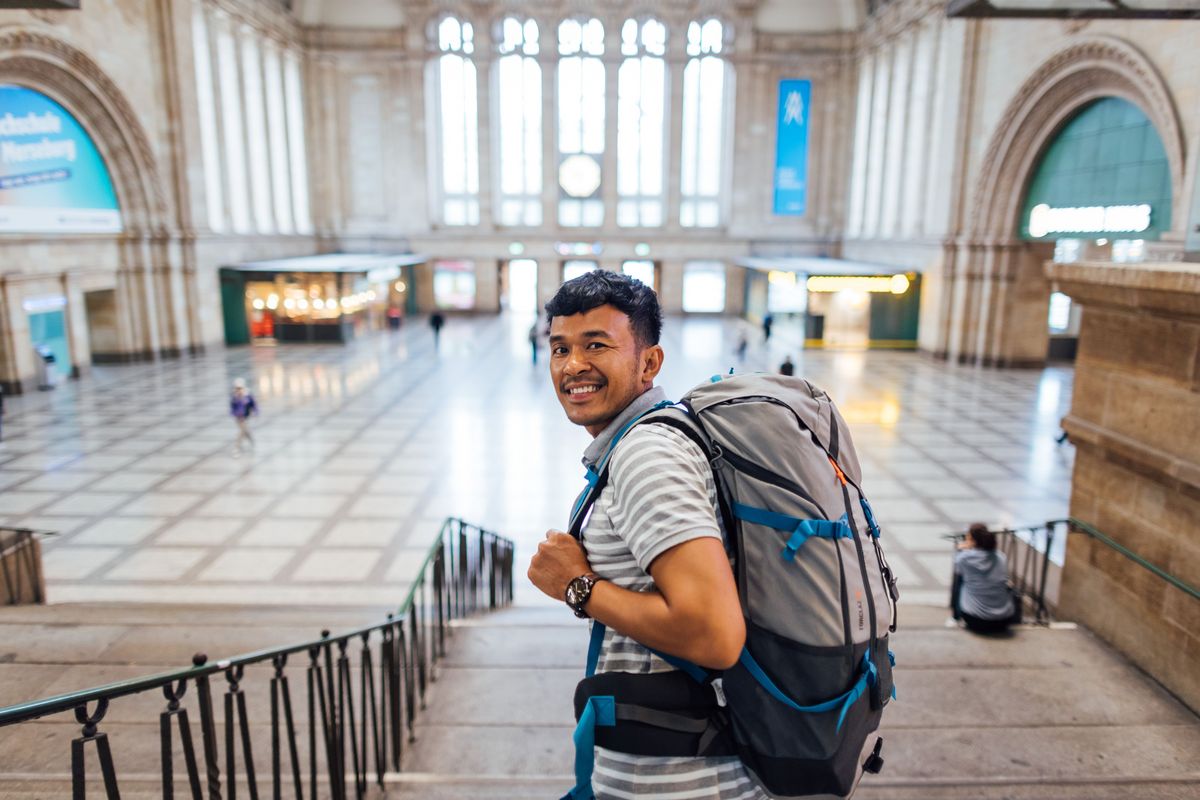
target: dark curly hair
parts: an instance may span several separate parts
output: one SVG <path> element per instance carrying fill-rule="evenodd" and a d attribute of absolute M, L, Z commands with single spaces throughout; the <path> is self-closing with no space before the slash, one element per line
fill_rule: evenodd
<path fill-rule="evenodd" d="M 586 312 L 604 305 L 612 305 L 628 317 L 636 340 L 641 347 L 657 345 L 660 339 L 662 326 L 662 312 L 655 292 L 637 279 L 607 270 L 597 269 L 564 283 L 545 307 L 548 317 L 548 324 L 555 316 L 569 316 Z"/>
<path fill-rule="evenodd" d="M 984 523 L 974 523 L 969 527 L 969 532 L 976 548 L 986 551 L 995 551 L 997 544 L 997 538 L 995 533 L 990 531 Z"/>

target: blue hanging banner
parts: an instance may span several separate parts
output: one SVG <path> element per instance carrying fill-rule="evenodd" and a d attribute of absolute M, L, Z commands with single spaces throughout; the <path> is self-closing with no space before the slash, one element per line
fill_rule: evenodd
<path fill-rule="evenodd" d="M 777 144 L 773 211 L 775 215 L 804 215 L 806 210 L 807 153 L 811 86 L 810 80 L 786 79 L 780 81 L 777 117 Z"/>

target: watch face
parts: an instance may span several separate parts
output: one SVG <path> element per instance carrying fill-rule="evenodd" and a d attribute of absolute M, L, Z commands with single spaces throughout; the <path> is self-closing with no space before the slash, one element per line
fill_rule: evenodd
<path fill-rule="evenodd" d="M 566 592 L 566 600 L 568 604 L 573 605 L 579 602 L 582 592 L 582 581 L 578 578 L 574 578 L 568 585 Z"/>

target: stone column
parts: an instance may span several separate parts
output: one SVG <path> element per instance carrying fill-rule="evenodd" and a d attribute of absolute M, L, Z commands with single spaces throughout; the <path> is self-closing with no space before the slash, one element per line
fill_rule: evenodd
<path fill-rule="evenodd" d="M 681 188 L 681 173 L 683 114 L 683 94 L 684 73 L 687 61 L 686 46 L 686 24 L 670 29 L 674 32 L 668 39 L 667 65 L 669 101 L 669 127 L 668 144 L 665 156 L 666 166 L 666 191 L 667 203 L 665 225 L 666 232 L 678 234 L 683 231 L 679 221 L 682 197 Z"/>
<path fill-rule="evenodd" d="M 475 25 L 475 32 L 477 91 L 477 148 L 479 192 L 479 231 L 491 231 L 495 228 L 494 202 L 498 180 L 498 168 L 493 167 L 493 143 L 492 122 L 494 109 L 492 88 L 494 66 L 496 62 L 490 26 L 486 25 Z"/>
<path fill-rule="evenodd" d="M 1084 307 L 1071 411 L 1062 423 L 1076 449 L 1070 513 L 1162 569 L 1195 586 L 1200 585 L 1200 407 L 1200 270 L 1188 264 L 1049 264 L 1045 272 L 1058 288 Z M 1060 615 L 1086 625 L 1120 650 L 1194 710 L 1200 709 L 1200 671 L 1195 667 L 1200 648 L 1200 602 L 1103 544 L 1077 532 L 1069 538 L 1060 594 Z"/>
<path fill-rule="evenodd" d="M 91 349 L 89 339 L 85 301 L 80 281 L 81 273 L 76 271 L 68 271 L 61 274 L 61 291 L 66 300 L 64 311 L 66 332 L 71 360 L 70 371 L 72 377 L 79 377 L 89 372 Z"/>

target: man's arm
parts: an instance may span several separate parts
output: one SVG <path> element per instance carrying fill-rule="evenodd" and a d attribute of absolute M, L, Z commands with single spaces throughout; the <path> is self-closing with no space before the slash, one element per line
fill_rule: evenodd
<path fill-rule="evenodd" d="M 745 625 L 734 580 L 722 542 L 709 536 L 683 542 L 665 551 L 652 562 L 649 571 L 655 583 L 655 590 L 640 592 L 625 590 L 606 580 L 598 581 L 585 608 L 589 616 L 646 646 L 711 669 L 725 669 L 737 662 L 745 640 Z M 557 600 L 564 600 L 567 583 L 591 570 L 580 543 L 567 534 L 552 530 L 540 545 L 527 575 L 542 592 Z"/>

